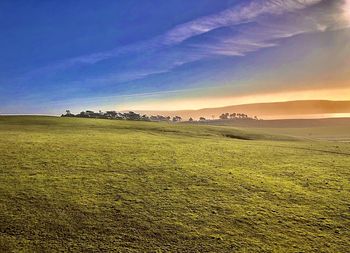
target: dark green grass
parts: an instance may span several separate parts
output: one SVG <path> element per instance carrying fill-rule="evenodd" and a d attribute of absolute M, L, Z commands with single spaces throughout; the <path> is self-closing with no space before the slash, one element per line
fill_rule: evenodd
<path fill-rule="evenodd" d="M 237 130 L 227 127 L 194 126 L 188 125 L 44 117 L 0 117 L 0 252 L 54 252 L 63 251 L 94 252 L 304 252 L 348 252 L 350 232 L 350 145 L 346 143 L 303 141 L 283 137 Z"/>

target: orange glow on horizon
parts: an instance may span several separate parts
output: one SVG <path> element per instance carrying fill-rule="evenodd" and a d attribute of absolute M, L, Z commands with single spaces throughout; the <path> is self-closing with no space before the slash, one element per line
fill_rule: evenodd
<path fill-rule="evenodd" d="M 350 27 L 350 0 L 345 0 L 345 3 L 343 8 L 344 12 L 344 16 L 345 18 L 348 22 L 348 23 Z"/>
<path fill-rule="evenodd" d="M 161 110 L 163 111 L 186 110 L 195 110 L 205 108 L 211 108 L 235 105 L 259 103 L 279 102 L 299 100 L 350 100 L 350 86 L 349 88 L 327 89 L 289 91 L 260 94 L 255 94 L 240 96 L 219 96 L 215 97 L 211 96 L 201 96 L 190 98 L 179 98 L 175 97 L 171 98 L 149 101 L 143 101 L 138 103 L 128 104 L 121 105 L 122 110 L 144 110 L 157 111 Z"/>

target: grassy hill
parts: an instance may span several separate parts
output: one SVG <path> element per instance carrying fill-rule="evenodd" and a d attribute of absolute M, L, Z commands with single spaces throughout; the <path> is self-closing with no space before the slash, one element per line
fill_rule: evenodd
<path fill-rule="evenodd" d="M 298 100 L 296 101 L 274 102 L 246 104 L 236 105 L 214 108 L 205 108 L 197 110 L 162 111 L 149 111 L 135 110 L 141 114 L 158 115 L 156 114 L 173 116 L 178 115 L 186 119 L 191 117 L 197 119 L 200 117 L 211 119 L 213 115 L 217 118 L 223 113 L 244 113 L 253 116 L 257 116 L 260 118 L 268 119 L 279 118 L 293 118 L 303 116 L 318 115 L 323 118 L 325 114 L 349 114 L 350 110 L 350 101 L 341 101 L 319 100 Z"/>
<path fill-rule="evenodd" d="M 56 252 L 60 251 L 99 252 L 348 252 L 350 232 L 349 192 L 350 188 L 350 143 L 306 141 L 293 138 L 226 127 L 177 124 L 27 116 L 29 117 L 0 117 L 0 252 Z"/>
<path fill-rule="evenodd" d="M 328 140 L 350 142 L 350 118 L 326 118 L 322 119 L 294 119 L 272 120 L 247 120 L 243 119 L 223 120 L 213 120 L 192 122 L 183 122 L 186 124 L 195 124 L 217 126 L 229 126 L 237 128 L 240 128 L 262 134 L 266 133 L 271 134 L 276 134 L 294 137 L 297 138 L 304 138 L 318 140 Z"/>

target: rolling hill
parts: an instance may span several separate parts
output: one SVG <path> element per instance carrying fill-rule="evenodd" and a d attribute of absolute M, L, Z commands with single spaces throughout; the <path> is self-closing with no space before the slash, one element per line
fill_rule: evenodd
<path fill-rule="evenodd" d="M 190 117 L 197 119 L 202 116 L 211 119 L 213 115 L 217 119 L 222 113 L 231 112 L 238 112 L 247 114 L 251 116 L 257 116 L 260 118 L 268 119 L 275 118 L 293 118 L 308 117 L 308 115 L 314 115 L 314 117 L 325 117 L 322 115 L 331 114 L 350 113 L 350 101 L 339 101 L 317 100 L 306 100 L 304 101 L 289 101 L 285 102 L 263 103 L 249 104 L 237 105 L 215 108 L 207 108 L 196 110 L 165 111 L 142 111 L 136 110 L 137 112 L 155 115 L 157 114 L 173 116 L 178 115 L 186 119 Z"/>

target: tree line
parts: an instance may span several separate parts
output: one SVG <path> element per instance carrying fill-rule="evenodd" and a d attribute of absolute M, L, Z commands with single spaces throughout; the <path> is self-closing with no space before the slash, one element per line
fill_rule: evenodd
<path fill-rule="evenodd" d="M 227 120 L 240 119 L 255 120 L 259 120 L 257 116 L 251 117 L 246 114 L 242 113 L 222 113 L 219 117 L 220 120 Z M 213 114 L 211 119 L 208 119 L 204 117 L 200 117 L 199 120 L 200 121 L 215 120 L 215 116 Z M 189 121 L 192 122 L 195 120 L 191 117 L 190 119 L 189 117 Z"/>
<path fill-rule="evenodd" d="M 219 118 L 224 120 L 227 119 L 253 119 L 258 120 L 258 116 L 250 117 L 246 114 L 242 113 L 224 113 L 220 115 Z"/>
<path fill-rule="evenodd" d="M 179 116 L 169 117 L 171 116 L 153 115 L 149 116 L 144 114 L 143 115 L 132 111 L 126 112 L 109 111 L 103 112 L 102 111 L 96 112 L 88 110 L 80 112 L 79 114 L 73 114 L 70 110 L 66 110 L 66 114 L 60 115 L 63 117 L 70 117 L 91 118 L 108 119 L 125 120 L 144 121 L 148 121 L 161 122 L 159 121 L 168 122 L 181 122 L 183 119 Z M 219 117 L 220 120 L 230 120 L 237 119 L 254 120 L 258 120 L 258 116 L 251 117 L 246 114 L 242 113 L 222 113 Z M 206 121 L 210 119 L 204 117 L 199 117 L 199 121 Z M 190 122 L 196 121 L 192 117 L 187 120 Z M 214 120 L 216 116 L 212 115 L 212 120 Z"/>
<path fill-rule="evenodd" d="M 96 112 L 88 110 L 87 111 L 83 111 L 78 114 L 73 114 L 70 110 L 66 110 L 66 114 L 62 114 L 61 117 L 71 117 L 88 118 L 109 119 L 124 120 L 145 121 L 153 121 L 160 122 L 158 121 L 174 122 L 178 122 L 182 121 L 182 117 L 178 116 L 171 117 L 169 116 L 155 115 L 149 116 L 144 114 L 144 115 L 139 114 L 132 111 L 127 112 L 123 113 L 124 112 L 111 111 L 101 112 L 103 111 Z"/>

